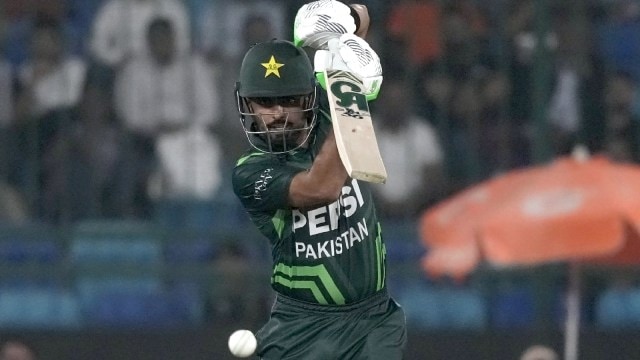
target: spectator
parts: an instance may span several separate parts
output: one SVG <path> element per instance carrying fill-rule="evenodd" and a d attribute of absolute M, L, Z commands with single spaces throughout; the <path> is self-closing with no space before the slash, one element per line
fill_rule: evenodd
<path fill-rule="evenodd" d="M 13 72 L 10 63 L 0 56 L 0 180 L 8 178 L 9 168 L 9 153 L 14 151 L 11 147 L 12 141 L 10 134 L 10 128 L 14 122 L 13 97 Z M 0 34 L 0 44 L 2 41 L 2 34 Z"/>
<path fill-rule="evenodd" d="M 569 4 L 558 7 L 554 14 L 553 22 L 558 41 L 557 48 L 554 53 L 554 76 L 549 103 L 548 117 L 553 136 L 555 153 L 565 155 L 570 153 L 573 148 L 583 137 L 582 130 L 585 125 L 584 101 L 595 101 L 595 94 L 586 93 L 584 90 L 588 84 L 589 77 L 595 75 L 593 71 L 592 59 L 589 55 L 589 44 L 591 40 L 588 29 L 585 25 L 585 14 L 578 11 Z"/>
<path fill-rule="evenodd" d="M 429 0 L 403 0 L 392 4 L 386 23 L 386 28 L 391 41 L 386 45 L 394 47 L 385 51 L 391 54 L 404 54 L 404 56 L 395 56 L 396 58 L 405 59 L 406 63 L 402 67 L 417 69 L 429 63 L 441 58 L 443 52 L 441 28 L 442 24 L 442 10 L 439 1 Z"/>
<path fill-rule="evenodd" d="M 165 17 L 175 31 L 175 46 L 178 53 L 183 54 L 189 51 L 191 45 L 190 41 L 189 20 L 186 9 L 180 0 L 106 0 L 96 15 L 90 47 L 91 53 L 95 60 L 105 65 L 113 67 L 123 65 L 123 61 L 150 53 L 147 45 L 146 32 L 152 19 L 159 17 Z"/>
<path fill-rule="evenodd" d="M 473 2 L 468 0 L 456 0 L 443 7 L 442 13 L 441 38 L 443 50 L 443 58 L 449 70 L 453 73 L 458 75 L 467 76 L 472 75 L 476 72 L 481 71 L 488 59 L 483 58 L 483 47 L 488 41 L 488 31 L 485 16 Z"/>
<path fill-rule="evenodd" d="M 238 239 L 230 239 L 222 244 L 212 264 L 216 280 L 212 289 L 211 301 L 212 313 L 216 321 L 249 322 L 258 320 L 259 312 L 264 310 L 259 306 L 262 299 L 261 294 L 257 294 L 249 289 L 237 286 L 256 276 L 251 266 L 249 258 Z"/>
<path fill-rule="evenodd" d="M 260 1 L 218 1 L 210 2 L 204 8 L 200 14 L 194 14 L 193 21 L 197 24 L 196 45 L 198 49 L 213 58 L 241 59 L 248 46 L 258 42 L 269 40 L 273 38 L 284 38 L 288 35 L 285 30 L 285 20 L 284 15 L 286 11 L 282 3 L 274 0 Z M 240 67 L 236 64 L 236 69 Z"/>
<path fill-rule="evenodd" d="M 450 185 L 455 192 L 483 179 L 483 174 L 480 151 L 484 150 L 480 146 L 481 140 L 484 135 L 482 125 L 482 103 L 479 89 L 482 78 L 476 77 L 464 78 L 459 78 L 454 88 L 448 110 L 449 131 L 447 140 L 450 147 L 450 174 L 451 178 Z"/>
<path fill-rule="evenodd" d="M 210 199 L 216 192 L 220 182 L 219 159 L 221 150 L 218 141 L 211 128 L 216 118 L 218 96 L 211 75 L 212 71 L 202 57 L 195 53 L 181 53 L 178 48 L 174 24 L 168 18 L 155 18 L 148 24 L 147 37 L 150 56 L 143 55 L 135 56 L 115 75 L 115 100 L 116 112 L 121 119 L 130 139 L 131 153 L 130 163 L 123 168 L 121 175 L 129 173 L 134 184 L 148 184 L 149 176 L 154 172 L 156 181 L 155 195 L 164 198 L 181 198 Z M 157 159 L 159 168 L 151 168 Z"/>
<path fill-rule="evenodd" d="M 443 160 L 443 153 L 437 133 L 427 120 L 418 116 L 415 112 L 412 102 L 407 100 L 406 93 L 410 83 L 399 76 L 387 76 L 382 90 L 383 94 L 373 106 L 373 116 L 377 125 L 376 136 L 388 173 L 392 174 L 384 185 L 374 187 L 374 192 L 378 198 L 381 215 L 390 218 L 414 217 L 427 206 L 441 199 L 446 195 Z"/>
<path fill-rule="evenodd" d="M 49 187 L 57 187 L 55 200 L 62 207 L 61 216 L 64 220 L 74 220 L 103 217 L 116 217 L 127 212 L 132 206 L 132 199 L 124 199 L 119 195 L 122 190 L 122 177 L 115 168 L 122 155 L 120 145 L 121 133 L 117 123 L 113 107 L 111 77 L 110 72 L 100 66 L 93 66 L 89 69 L 83 90 L 83 94 L 71 127 L 66 130 L 66 134 L 53 143 L 49 152 L 51 159 L 64 159 L 65 165 L 51 168 L 51 175 L 48 179 Z"/>
<path fill-rule="evenodd" d="M 559 360 L 558 354 L 552 349 L 546 346 L 540 345 L 534 345 L 525 350 L 521 356 L 519 360 Z"/>
<path fill-rule="evenodd" d="M 29 209 L 23 195 L 9 184 L 0 179 L 0 223 L 5 224 L 17 224 L 26 223 L 29 219 Z"/>
<path fill-rule="evenodd" d="M 607 16 L 597 30 L 598 35 L 597 44 L 598 53 L 610 70 L 614 71 L 625 72 L 630 74 L 636 78 L 640 78 L 640 35 L 640 4 L 634 0 L 621 0 L 608 3 Z"/>
<path fill-rule="evenodd" d="M 200 27 L 198 33 L 198 41 L 199 47 L 206 54 L 209 61 L 215 68 L 224 70 L 217 73 L 215 80 L 218 88 L 223 90 L 226 94 L 231 94 L 235 87 L 236 79 L 245 51 L 254 44 L 276 38 L 287 38 L 284 27 L 285 21 L 283 17 L 286 10 L 281 3 L 274 1 L 227 1 L 225 2 L 210 2 L 200 18 Z M 237 132 L 237 123 L 233 121 L 221 121 L 216 124 L 217 131 L 222 135 L 221 140 L 225 153 L 225 161 L 235 161 L 242 153 L 246 142 L 244 134 Z M 238 119 L 237 106 L 234 96 L 223 96 L 220 100 L 221 117 L 225 119 Z M 225 169 L 230 169 L 236 164 L 228 163 L 223 165 Z"/>
<path fill-rule="evenodd" d="M 420 68 L 416 77 L 415 92 L 416 94 L 415 99 L 418 111 L 420 115 L 428 120 L 435 126 L 440 129 L 441 135 L 447 127 L 447 115 L 449 103 L 451 100 L 455 84 L 455 80 L 447 70 L 446 67 L 438 63 L 429 63 Z"/>
<path fill-rule="evenodd" d="M 19 185 L 27 187 L 24 191 L 29 191 L 32 196 L 43 195 L 29 200 L 36 205 L 36 215 L 49 220 L 55 220 L 59 208 L 53 202 L 57 196 L 55 187 L 50 187 L 48 180 L 52 169 L 64 165 L 65 159 L 56 158 L 54 154 L 48 152 L 58 136 L 64 136 L 81 97 L 86 73 L 86 64 L 82 59 L 71 55 L 65 51 L 65 38 L 59 23 L 44 17 L 36 23 L 30 45 L 30 57 L 20 68 L 18 74 L 18 89 L 15 108 L 16 121 L 15 126 L 17 146 L 19 156 L 11 168 L 18 173 Z"/>
<path fill-rule="evenodd" d="M 479 159 L 481 163 L 481 178 L 486 179 L 498 173 L 528 164 L 528 149 L 526 137 L 514 122 L 507 109 L 511 89 L 509 85 L 507 74 L 500 70 L 490 70 L 479 80 L 478 89 L 481 102 L 479 148 Z"/>
<path fill-rule="evenodd" d="M 614 72 L 607 74 L 606 79 L 604 104 L 605 112 L 605 117 L 604 152 L 614 159 L 619 161 L 634 162 L 640 161 L 640 115 L 636 112 L 639 107 L 639 91 L 638 83 L 630 74 L 623 72 Z"/>
<path fill-rule="evenodd" d="M 553 72 L 549 71 L 540 74 L 540 78 L 535 78 L 534 70 L 536 65 L 536 52 L 549 54 L 557 48 L 558 42 L 557 35 L 553 29 L 546 29 L 543 35 L 538 34 L 535 23 L 535 0 L 519 0 L 511 3 L 506 21 L 505 36 L 507 36 L 507 44 L 510 54 L 509 75 L 512 92 L 510 98 L 510 112 L 516 123 L 522 128 L 529 127 L 533 116 L 533 104 L 535 84 L 551 84 Z M 545 89 L 544 96 L 549 97 L 549 89 Z M 541 61 L 552 59 L 548 57 L 541 58 Z M 538 43 L 540 38 L 544 39 L 542 45 Z M 532 132 L 527 129 L 528 133 Z"/>
<path fill-rule="evenodd" d="M 4 342 L 0 350 L 0 360 L 37 360 L 37 356 L 35 351 L 29 346 L 24 342 L 20 340 L 11 340 Z"/>
<path fill-rule="evenodd" d="M 16 113 L 19 121 L 25 121 L 29 118 L 38 118 L 58 110 L 68 110 L 76 106 L 80 98 L 85 77 L 86 65 L 82 59 L 71 55 L 65 51 L 65 38 L 59 23 L 47 18 L 41 18 L 37 23 L 31 36 L 30 47 L 30 56 L 27 62 L 20 67 L 18 77 L 20 91 L 18 95 Z"/>
<path fill-rule="evenodd" d="M 71 10 L 68 0 L 32 0 L 28 2 L 21 1 L 20 5 L 14 4 L 15 9 L 9 9 L 9 15 L 7 19 L 6 30 L 6 42 L 3 49 L 5 55 L 9 60 L 13 66 L 18 67 L 28 60 L 30 56 L 29 44 L 31 35 L 42 19 L 57 23 L 65 41 L 64 44 L 64 51 L 75 56 L 81 56 L 83 53 L 84 34 L 69 17 Z"/>

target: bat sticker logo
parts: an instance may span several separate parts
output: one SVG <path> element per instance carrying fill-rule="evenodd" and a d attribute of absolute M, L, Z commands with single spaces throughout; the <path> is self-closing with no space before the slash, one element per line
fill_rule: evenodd
<path fill-rule="evenodd" d="M 336 81 L 331 86 L 330 90 L 335 97 L 336 110 L 341 111 L 343 115 L 358 119 L 363 119 L 368 112 L 368 106 L 366 96 L 362 94 L 362 90 L 358 85 L 348 81 Z"/>
<path fill-rule="evenodd" d="M 359 110 L 369 109 L 368 108 L 366 96 L 362 93 L 362 89 L 358 86 L 350 82 L 344 81 L 335 81 L 331 86 L 330 90 L 337 99 L 336 104 L 341 107 L 348 108 L 355 104 Z M 346 91 L 343 91 L 343 87 L 346 87 L 350 90 Z"/>
<path fill-rule="evenodd" d="M 362 119 L 364 118 L 361 113 L 361 112 L 353 110 L 354 109 L 348 108 L 342 108 L 338 110 L 344 111 L 343 112 L 345 116 L 348 116 L 353 118 Z"/>

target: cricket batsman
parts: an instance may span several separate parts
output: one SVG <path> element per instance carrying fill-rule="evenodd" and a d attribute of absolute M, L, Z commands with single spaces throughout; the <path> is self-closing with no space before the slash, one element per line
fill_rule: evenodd
<path fill-rule="evenodd" d="M 253 45 L 244 56 L 236 86 L 236 96 L 239 116 L 251 148 L 237 162 L 232 175 L 233 189 L 258 229 L 270 241 L 273 262 L 271 285 L 277 296 L 268 321 L 257 333 L 257 355 L 264 360 L 299 359 L 337 360 L 362 359 L 401 360 L 406 344 L 406 324 L 404 311 L 388 294 L 386 284 L 386 254 L 383 233 L 368 184 L 349 178 L 338 153 L 324 88 L 317 61 L 315 70 L 302 46 L 322 51 L 324 57 L 321 66 L 348 70 L 363 80 L 369 100 L 377 96 L 382 77 L 379 57 L 366 41 L 356 36 L 360 20 L 351 7 L 337 1 L 322 0 L 306 4 L 297 11 L 294 28 L 295 41 L 274 40 Z"/>

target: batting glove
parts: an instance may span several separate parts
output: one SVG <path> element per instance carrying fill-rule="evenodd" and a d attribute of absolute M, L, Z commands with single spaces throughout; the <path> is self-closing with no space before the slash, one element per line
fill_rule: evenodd
<path fill-rule="evenodd" d="M 351 8 L 340 1 L 332 0 L 320 0 L 303 5 L 297 12 L 294 23 L 294 42 L 297 46 L 308 47 L 315 49 L 327 49 L 328 40 L 336 38 L 343 34 L 353 34 L 356 30 L 356 26 L 355 21 L 351 14 Z"/>
<path fill-rule="evenodd" d="M 343 34 L 338 38 L 334 38 L 328 41 L 328 50 L 320 50 L 316 51 L 314 59 L 314 70 L 318 79 L 320 84 L 326 89 L 324 74 L 325 69 L 343 70 L 351 72 L 363 81 L 364 92 L 368 100 L 373 100 L 377 98 L 383 80 L 381 63 L 379 57 L 366 41 L 352 34 Z"/>

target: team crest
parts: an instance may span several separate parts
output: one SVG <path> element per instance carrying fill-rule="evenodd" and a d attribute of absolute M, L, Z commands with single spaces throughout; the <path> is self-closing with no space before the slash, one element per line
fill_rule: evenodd
<path fill-rule="evenodd" d="M 265 78 L 272 74 L 280 78 L 279 68 L 285 65 L 281 63 L 278 63 L 273 55 L 272 55 L 268 63 L 261 63 L 261 64 L 266 70 L 265 74 Z"/>

